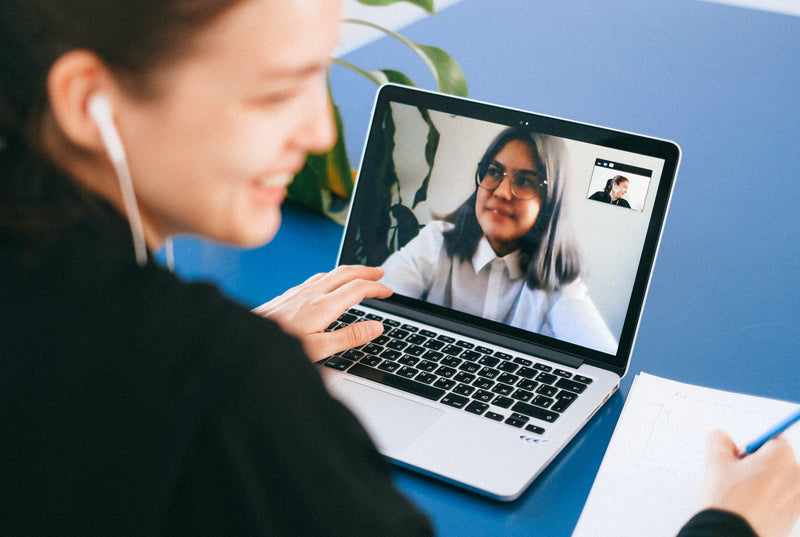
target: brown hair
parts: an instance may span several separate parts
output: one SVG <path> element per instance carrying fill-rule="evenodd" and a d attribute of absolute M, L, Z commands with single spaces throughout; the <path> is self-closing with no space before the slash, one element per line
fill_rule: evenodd
<path fill-rule="evenodd" d="M 120 2 L 104 0 L 4 0 L 0 13 L 0 239 L 36 239 L 74 217 L 88 197 L 72 182 L 63 177 L 45 155 L 41 142 L 44 122 L 49 113 L 46 80 L 50 68 L 59 57 L 70 50 L 85 49 L 95 53 L 127 88 L 142 95 L 150 88 L 148 74 L 184 54 L 192 36 L 226 10 L 242 0 L 127 0 Z"/>

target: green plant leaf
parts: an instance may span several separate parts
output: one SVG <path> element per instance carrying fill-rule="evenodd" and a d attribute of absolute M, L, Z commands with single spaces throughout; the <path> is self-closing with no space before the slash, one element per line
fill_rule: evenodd
<path fill-rule="evenodd" d="M 344 19 L 348 23 L 362 25 L 378 30 L 393 37 L 407 46 L 420 56 L 427 65 L 436 79 L 438 91 L 464 97 L 468 94 L 467 82 L 463 72 L 457 62 L 448 53 L 437 47 L 419 44 L 397 33 L 371 22 L 357 19 Z"/>
<path fill-rule="evenodd" d="M 355 65 L 341 59 L 335 58 L 331 62 L 351 70 L 363 76 L 375 84 L 379 86 L 388 82 L 406 85 L 413 87 L 417 85 L 406 75 L 398 71 L 388 69 L 373 71 L 367 71 Z"/>
<path fill-rule="evenodd" d="M 408 3 L 414 4 L 420 7 L 430 14 L 434 14 L 434 0 L 356 0 L 361 4 L 373 6 L 385 6 L 404 1 Z"/>
<path fill-rule="evenodd" d="M 416 85 L 407 75 L 395 70 L 391 70 L 385 69 L 378 72 L 382 73 L 386 77 L 386 81 L 388 82 L 410 86 L 415 87 Z"/>

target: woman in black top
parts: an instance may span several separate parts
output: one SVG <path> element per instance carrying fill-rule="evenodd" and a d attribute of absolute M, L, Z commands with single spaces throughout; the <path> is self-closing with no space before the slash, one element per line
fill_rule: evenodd
<path fill-rule="evenodd" d="M 617 175 L 607 181 L 604 190 L 596 192 L 589 197 L 590 200 L 600 201 L 627 208 L 631 208 L 630 204 L 624 198 L 629 185 L 629 179 L 621 175 Z"/>
<path fill-rule="evenodd" d="M 335 136 L 323 77 L 336 38 L 340 5 L 329 0 L 127 0 L 5 0 L 0 15 L 0 431 L 0 535 L 430 535 L 430 520 L 395 490 L 385 463 L 355 418 L 328 394 L 309 361 L 370 340 L 383 328 L 367 322 L 331 333 L 322 331 L 340 312 L 365 297 L 387 296 L 391 291 L 377 283 L 382 270 L 349 266 L 315 278 L 259 309 L 270 321 L 223 297 L 208 284 L 186 284 L 152 261 L 151 254 L 174 234 L 189 233 L 241 246 L 263 245 L 277 230 L 286 182 L 302 165 L 306 152 L 327 149 Z M 721 439 L 722 452 L 709 458 L 712 471 L 706 505 L 725 511 L 705 511 L 683 531 L 703 535 L 748 535 L 748 521 L 766 537 L 783 535 L 761 523 L 769 509 L 742 507 L 741 490 L 756 490 L 769 502 L 790 496 L 800 481 L 780 442 L 741 463 L 727 460 L 734 451 Z M 778 493 L 768 488 L 776 475 L 789 476 Z M 791 505 L 770 513 L 772 519 L 787 521 Z M 732 479 L 732 470 L 752 469 L 759 461 L 764 468 Z"/>

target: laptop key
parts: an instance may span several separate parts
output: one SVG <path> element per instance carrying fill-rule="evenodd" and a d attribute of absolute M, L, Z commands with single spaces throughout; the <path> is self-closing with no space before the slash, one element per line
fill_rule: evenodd
<path fill-rule="evenodd" d="M 449 390 L 458 383 L 453 380 L 445 378 L 440 378 L 433 384 L 438 388 L 445 390 Z"/>
<path fill-rule="evenodd" d="M 522 379 L 516 386 L 520 389 L 533 392 L 539 384 L 538 382 L 532 380 L 526 379 Z"/>
<path fill-rule="evenodd" d="M 424 348 L 420 346 L 416 345 L 412 345 L 412 346 L 405 349 L 405 352 L 414 356 L 422 356 L 426 352 Z"/>
<path fill-rule="evenodd" d="M 401 329 L 400 328 L 396 328 L 392 330 L 387 334 L 390 337 L 398 339 L 402 339 L 406 338 L 409 334 L 409 332 Z"/>
<path fill-rule="evenodd" d="M 533 397 L 534 393 L 522 389 L 518 389 L 510 395 L 514 398 L 521 401 L 529 401 Z"/>
<path fill-rule="evenodd" d="M 441 366 L 434 372 L 439 376 L 447 378 L 452 378 L 457 372 L 457 370 L 446 366 Z"/>
<path fill-rule="evenodd" d="M 469 412 L 480 415 L 487 409 L 489 405 L 485 403 L 478 401 L 472 401 L 463 409 Z"/>
<path fill-rule="evenodd" d="M 470 374 L 478 372 L 482 368 L 479 364 L 472 362 L 464 362 L 459 365 L 458 369 L 464 372 L 470 373 Z"/>
<path fill-rule="evenodd" d="M 501 359 L 489 356 L 485 356 L 478 360 L 478 363 L 489 367 L 493 367 L 499 363 Z"/>
<path fill-rule="evenodd" d="M 562 413 L 567 410 L 567 408 L 571 405 L 574 400 L 556 399 L 555 402 L 551 408 L 551 410 L 555 412 Z"/>
<path fill-rule="evenodd" d="M 547 384 L 551 384 L 555 383 L 558 379 L 558 377 L 552 374 L 544 372 L 539 374 L 536 378 L 537 381 Z"/>
<path fill-rule="evenodd" d="M 477 387 L 483 389 L 487 390 L 491 388 L 495 384 L 493 380 L 482 378 L 477 378 L 472 384 Z"/>
<path fill-rule="evenodd" d="M 512 408 L 512 410 L 521 414 L 551 423 L 556 421 L 559 416 L 557 413 L 523 402 L 517 402 Z"/>
<path fill-rule="evenodd" d="M 514 390 L 513 386 L 501 383 L 496 384 L 491 390 L 494 393 L 502 395 L 510 395 Z"/>
<path fill-rule="evenodd" d="M 324 365 L 331 368 L 343 371 L 350 367 L 354 362 L 346 359 L 339 356 L 332 356 L 326 360 Z"/>
<path fill-rule="evenodd" d="M 447 344 L 443 342 L 438 340 L 433 339 L 426 341 L 423 345 L 423 347 L 434 350 L 438 351 L 444 347 Z"/>
<path fill-rule="evenodd" d="M 498 395 L 492 402 L 493 405 L 498 407 L 505 408 L 509 408 L 513 405 L 515 401 L 509 397 Z"/>
<path fill-rule="evenodd" d="M 415 366 L 420 370 L 424 371 L 429 373 L 435 371 L 439 366 L 435 362 L 431 362 L 426 360 L 424 360 Z"/>
<path fill-rule="evenodd" d="M 458 384 L 453 390 L 453 392 L 460 395 L 467 396 L 471 395 L 477 388 L 464 384 Z"/>
<path fill-rule="evenodd" d="M 365 365 L 369 366 L 374 367 L 380 364 L 382 360 L 379 358 L 375 356 L 369 355 L 363 357 L 360 361 Z"/>
<path fill-rule="evenodd" d="M 396 361 L 399 363 L 408 366 L 413 366 L 420 362 L 420 359 L 416 357 L 408 355 L 404 355 Z"/>
<path fill-rule="evenodd" d="M 514 373 L 520 366 L 510 361 L 503 361 L 496 367 L 500 370 L 509 373 Z"/>
<path fill-rule="evenodd" d="M 407 338 L 408 339 L 405 340 L 414 345 L 419 345 L 424 343 L 428 338 L 419 334 L 413 334 Z"/>
<path fill-rule="evenodd" d="M 532 379 L 537 375 L 537 371 L 527 366 L 523 366 L 515 373 L 518 375 L 526 379 Z"/>
<path fill-rule="evenodd" d="M 338 318 L 339 322 L 343 323 L 344 324 L 351 324 L 356 321 L 358 317 L 349 312 L 345 312 Z"/>
<path fill-rule="evenodd" d="M 386 345 L 387 348 L 396 350 L 401 351 L 405 349 L 409 344 L 407 342 L 399 340 L 390 340 Z"/>
<path fill-rule="evenodd" d="M 479 390 L 473 394 L 472 398 L 486 403 L 490 402 L 495 396 L 493 393 L 485 390 Z"/>
<path fill-rule="evenodd" d="M 471 362 L 474 362 L 479 359 L 482 355 L 482 354 L 472 350 L 466 350 L 461 354 L 461 358 L 465 360 L 467 360 Z"/>
<path fill-rule="evenodd" d="M 462 360 L 453 356 L 445 356 L 440 362 L 442 365 L 455 368 L 459 366 L 462 362 Z"/>
<path fill-rule="evenodd" d="M 462 371 L 453 376 L 453 380 L 462 383 L 472 383 L 475 379 L 475 375 Z"/>
<path fill-rule="evenodd" d="M 426 384 L 430 384 L 434 382 L 437 378 L 436 376 L 427 372 L 421 371 L 414 379 L 418 381 Z"/>
<path fill-rule="evenodd" d="M 365 354 L 361 351 L 353 349 L 349 349 L 341 354 L 342 357 L 355 361 L 358 361 Z"/>
<path fill-rule="evenodd" d="M 482 377 L 489 379 L 494 379 L 500 374 L 499 370 L 488 367 L 484 367 L 478 371 L 477 374 Z"/>
<path fill-rule="evenodd" d="M 460 409 L 464 407 L 469 401 L 468 399 L 462 396 L 450 393 L 446 395 L 442 398 L 440 402 L 447 405 Z"/>
<path fill-rule="evenodd" d="M 547 397 L 551 397 L 555 395 L 559 390 L 559 389 L 549 385 L 543 384 L 535 392 L 539 394 Z"/>
<path fill-rule="evenodd" d="M 418 374 L 419 370 L 409 366 L 404 366 L 396 371 L 396 374 L 406 378 L 412 378 Z"/>
<path fill-rule="evenodd" d="M 563 389 L 571 392 L 580 394 L 587 388 L 586 384 L 581 383 L 573 380 L 564 379 L 560 379 L 556 384 L 556 386 Z"/>
<path fill-rule="evenodd" d="M 362 364 L 358 363 L 348 369 L 348 373 L 392 387 L 435 401 L 440 399 L 446 392 L 439 388 L 411 380 L 404 377 L 366 366 Z"/>
<path fill-rule="evenodd" d="M 380 370 L 392 373 L 401 367 L 398 363 L 390 361 L 383 361 L 378 367 Z"/>
<path fill-rule="evenodd" d="M 510 416 L 504 423 L 511 425 L 515 427 L 520 428 L 524 425 L 529 421 L 529 417 L 519 414 L 515 413 Z"/>

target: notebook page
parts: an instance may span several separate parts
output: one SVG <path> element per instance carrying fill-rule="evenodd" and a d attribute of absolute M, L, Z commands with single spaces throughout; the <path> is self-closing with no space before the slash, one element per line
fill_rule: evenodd
<path fill-rule="evenodd" d="M 703 468 L 705 436 L 716 427 L 728 433 L 739 446 L 745 444 L 782 419 L 798 406 L 791 403 L 695 386 L 641 373 L 636 377 L 576 528 L 572 537 L 586 537 L 600 535 L 674 537 L 686 521 L 698 511 L 698 497 Z M 789 428 L 785 434 L 800 458 L 800 427 Z M 791 532 L 791 537 L 800 537 L 800 523 Z"/>

